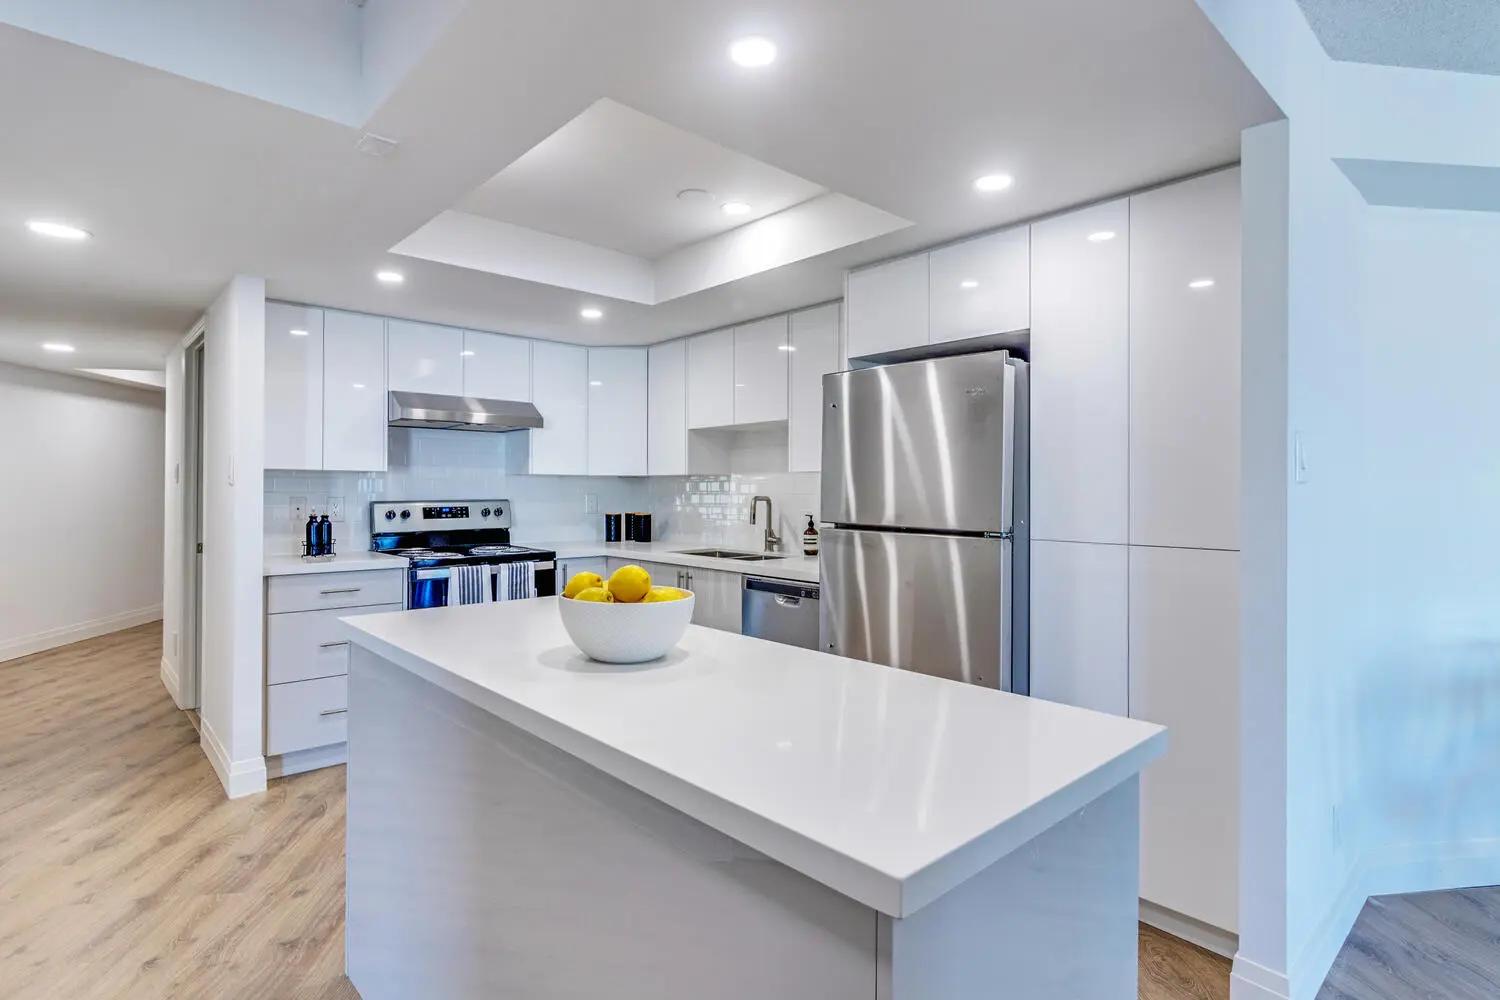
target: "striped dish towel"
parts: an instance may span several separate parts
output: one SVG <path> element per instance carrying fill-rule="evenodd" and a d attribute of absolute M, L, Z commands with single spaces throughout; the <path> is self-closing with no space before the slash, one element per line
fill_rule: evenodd
<path fill-rule="evenodd" d="M 535 563 L 528 561 L 502 564 L 496 567 L 496 601 L 529 599 L 537 596 L 535 585 Z"/>
<path fill-rule="evenodd" d="M 480 565 L 460 565 L 453 567 L 449 580 L 448 593 L 448 605 L 453 606 L 486 603 L 490 602 L 491 596 L 489 583 L 491 567 Z"/>

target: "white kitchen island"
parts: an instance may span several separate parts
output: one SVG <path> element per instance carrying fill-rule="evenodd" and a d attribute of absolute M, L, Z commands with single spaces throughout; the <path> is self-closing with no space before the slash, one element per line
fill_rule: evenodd
<path fill-rule="evenodd" d="M 1138 772 L 1166 747 L 1159 727 L 694 626 L 664 660 L 627 668 L 593 663 L 570 646 L 552 597 L 521 602 L 362 616 L 344 623 L 353 648 L 349 695 L 347 969 L 364 1000 L 409 997 L 652 1000 L 1129 1000 L 1136 992 Z"/>

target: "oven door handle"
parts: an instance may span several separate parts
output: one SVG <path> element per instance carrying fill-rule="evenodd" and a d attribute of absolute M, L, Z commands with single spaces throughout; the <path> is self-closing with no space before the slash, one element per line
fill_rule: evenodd
<path fill-rule="evenodd" d="M 427 580 L 450 579 L 452 570 L 448 568 L 424 568 L 411 570 L 413 580 Z"/>

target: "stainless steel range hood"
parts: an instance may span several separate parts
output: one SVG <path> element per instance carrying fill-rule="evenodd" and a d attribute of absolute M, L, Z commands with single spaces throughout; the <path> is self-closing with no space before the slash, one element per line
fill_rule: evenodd
<path fill-rule="evenodd" d="M 487 399 L 401 391 L 389 391 L 388 422 L 390 426 L 496 432 L 541 428 L 543 424 L 542 414 L 531 402 Z"/>

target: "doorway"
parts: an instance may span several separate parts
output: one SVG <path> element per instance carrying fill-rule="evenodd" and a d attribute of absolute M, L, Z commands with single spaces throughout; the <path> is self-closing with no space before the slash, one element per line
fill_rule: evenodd
<path fill-rule="evenodd" d="M 205 341 L 201 331 L 185 350 L 184 393 L 184 478 L 183 489 L 184 563 L 183 567 L 184 593 L 184 660 L 179 679 L 181 704 L 197 725 L 201 699 L 204 574 L 202 570 L 205 508 L 203 464 L 204 444 L 204 393 Z"/>

